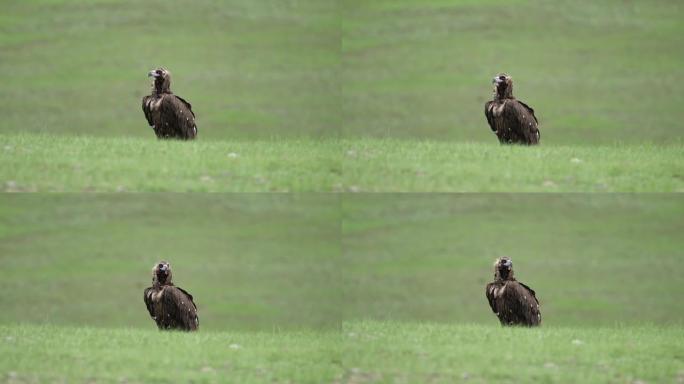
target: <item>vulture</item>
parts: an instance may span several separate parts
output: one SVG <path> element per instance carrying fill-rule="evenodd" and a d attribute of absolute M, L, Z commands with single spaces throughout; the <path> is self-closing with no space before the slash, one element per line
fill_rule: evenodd
<path fill-rule="evenodd" d="M 144 301 L 150 315 L 155 321 L 160 330 L 172 330 L 197 331 L 199 324 L 196 305 L 193 300 L 193 296 L 183 289 L 174 285 L 172 281 L 172 272 L 169 263 L 162 261 L 155 265 L 152 271 L 152 286 L 144 289 Z"/>
<path fill-rule="evenodd" d="M 492 82 L 495 86 L 494 90 L 493 99 L 485 103 L 485 114 L 488 123 L 491 129 L 496 135 L 502 144 L 513 144 L 534 145 L 539 143 L 540 135 L 538 128 L 538 122 L 534 114 L 534 110 L 526 104 L 514 98 L 512 93 L 513 85 L 512 78 L 505 73 L 501 73 L 494 77 Z"/>
<path fill-rule="evenodd" d="M 154 79 L 152 86 L 152 94 L 143 97 L 142 102 L 142 108 L 148 123 L 153 129 L 158 139 L 172 139 L 193 140 L 197 135 L 197 128 L 195 122 L 195 116 L 191 108 L 191 104 L 182 98 L 173 94 L 170 89 L 171 81 L 171 73 L 162 67 L 149 71 L 148 76 Z"/>
<path fill-rule="evenodd" d="M 494 281 L 486 285 L 486 296 L 492 310 L 497 316 L 503 326 L 508 326 L 515 325 L 532 327 L 540 325 L 541 321 L 541 315 L 539 307 L 539 303 L 535 295 L 535 291 L 526 285 L 516 280 L 513 275 L 512 262 L 508 257 L 501 257 L 496 260 L 494 266 Z"/>

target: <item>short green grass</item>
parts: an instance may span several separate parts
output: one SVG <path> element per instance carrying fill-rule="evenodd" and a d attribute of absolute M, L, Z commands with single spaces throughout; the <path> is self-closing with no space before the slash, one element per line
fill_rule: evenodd
<path fill-rule="evenodd" d="M 497 73 L 506 72 L 514 78 L 514 94 L 535 109 L 543 139 L 548 144 L 610 144 L 617 140 L 634 143 L 646 141 L 666 143 L 682 136 L 682 122 L 677 112 L 684 101 L 684 95 L 678 91 L 680 80 L 684 75 L 684 55 L 680 37 L 684 32 L 684 10 L 680 3 L 671 1 L 626 2 L 619 0 L 561 2 L 538 0 L 380 0 L 376 1 L 351 0 L 343 2 L 342 43 L 343 135 L 487 142 L 493 139 L 484 118 L 484 103 L 492 97 L 491 79 Z"/>
<path fill-rule="evenodd" d="M 375 0 L 310 0 L 300 1 L 196 0 L 190 8 L 181 0 L 99 0 L 86 3 L 74 0 L 4 1 L 0 6 L 0 116 L 0 132 L 39 132 L 127 137 L 151 137 L 140 107 L 140 97 L 149 92 L 148 69 L 163 64 L 174 74 L 173 90 L 194 104 L 201 139 L 220 139 L 316 136 L 364 136 L 486 142 L 493 140 L 483 116 L 483 104 L 491 95 L 490 77 L 503 70 L 514 76 L 516 95 L 536 109 L 544 141 L 560 144 L 609 144 L 617 140 L 636 144 L 646 140 L 664 144 L 681 137 L 682 123 L 677 112 L 684 101 L 678 85 L 684 74 L 684 51 L 681 46 L 683 8 L 677 1 L 624 2 L 619 0 L 556 2 L 537 0 Z"/>
<path fill-rule="evenodd" d="M 662 146 L 650 144 L 636 145 L 576 146 L 544 145 L 536 147 L 502 146 L 497 143 L 459 143 L 387 139 L 381 140 L 345 141 L 345 157 L 343 163 L 343 184 L 349 189 L 356 191 L 388 192 L 684 192 L 684 146 L 680 143 Z"/>
<path fill-rule="evenodd" d="M 684 311 L 678 292 L 684 283 L 684 276 L 680 272 L 684 258 L 684 240 L 679 234 L 684 227 L 684 198 L 677 194 L 358 194 L 343 198 L 343 243 L 345 310 L 347 319 L 371 318 L 389 320 L 499 324 L 485 300 L 485 285 L 493 279 L 492 265 L 495 258 L 506 255 L 512 259 L 516 276 L 537 291 L 544 323 L 548 326 L 611 326 L 617 323 L 630 324 L 646 323 L 683 325 Z"/>
<path fill-rule="evenodd" d="M 0 289 L 3 294 L 0 323 L 32 323 L 82 326 L 156 328 L 143 306 L 142 291 L 150 284 L 152 264 L 164 258 L 173 264 L 176 282 L 196 295 L 202 329 L 207 331 L 338 328 L 341 321 L 363 319 L 498 324 L 484 297 L 484 287 L 492 278 L 492 261 L 501 254 L 513 258 L 517 276 L 538 291 L 545 326 L 606 326 L 622 323 L 682 324 L 684 310 L 677 294 L 684 278 L 678 271 L 684 258 L 684 241 L 679 235 L 684 227 L 684 199 L 678 194 L 209 194 L 145 193 L 135 194 L 0 194 L 0 264 L 3 270 Z"/>
<path fill-rule="evenodd" d="M 0 154 L 2 187 L 6 191 L 35 191 L 42 192 L 59 191 L 76 192 L 103 191 L 118 192 L 137 191 L 206 192 L 285 192 L 330 191 L 341 188 L 340 143 L 335 140 L 298 139 L 284 140 L 238 141 L 198 141 L 194 142 L 162 141 L 152 138 L 101 138 L 27 134 L 2 136 Z"/>
<path fill-rule="evenodd" d="M 501 146 L 497 143 L 466 143 L 378 139 L 278 139 L 251 141 L 199 141 L 193 142 L 161 141 L 151 138 L 103 138 L 24 134 L 20 135 L 0 135 L 0 163 L 0 187 L 7 192 L 37 191 L 98 192 L 156 191 L 197 192 L 549 192 L 684 192 L 684 144 L 665 145 L 559 146 L 520 147 Z"/>
<path fill-rule="evenodd" d="M 0 325 L 0 381 L 12 383 L 55 382 L 126 383 L 168 383 L 183 382 L 206 383 L 224 382 L 237 383 L 311 383 L 332 382 L 342 369 L 333 362 L 339 360 L 339 333 L 310 331 L 292 332 L 277 331 L 269 332 L 201 332 L 192 334 L 127 328 L 111 329 L 17 325 Z"/>
<path fill-rule="evenodd" d="M 538 329 L 514 329 L 483 325 L 379 322 L 346 322 L 342 332 L 202 332 L 190 334 L 133 329 L 107 329 L 19 325 L 0 325 L 0 379 L 9 382 L 116 382 L 139 383 L 157 382 L 240 383 L 394 383 L 398 382 L 463 383 L 575 382 L 579 383 L 636 382 L 679 382 L 684 380 L 683 330 L 679 328 L 647 325 L 604 328 L 543 327 Z"/>
<path fill-rule="evenodd" d="M 292 137 L 329 135 L 340 129 L 339 90 L 336 73 L 340 60 L 337 2 L 330 0 L 311 0 L 298 2 L 233 0 L 228 2 L 216 0 L 196 0 L 191 5 L 179 0 L 99 0 L 85 3 L 77 0 L 40 0 L 31 2 L 10 0 L 0 3 L 0 113 L 3 117 L 0 132 L 38 132 L 58 134 L 82 134 L 115 137 L 149 137 L 153 135 L 144 118 L 141 108 L 141 98 L 150 92 L 149 70 L 163 65 L 173 73 L 172 90 L 192 103 L 200 135 L 202 139 L 268 138 L 274 135 Z"/>
<path fill-rule="evenodd" d="M 374 383 L 558 383 L 676 383 L 684 380 L 684 333 L 682 327 L 642 326 L 618 326 L 606 328 L 568 327 L 544 327 L 536 329 L 507 328 L 479 325 L 379 322 L 357 322 L 344 325 L 343 358 L 346 382 Z"/>
<path fill-rule="evenodd" d="M 0 323 L 37 323 L 41 324 L 156 329 L 143 303 L 143 290 L 151 284 L 151 268 L 157 261 L 164 259 L 171 263 L 176 283 L 193 294 L 198 307 L 201 328 L 208 331 L 217 330 L 330 329 L 339 327 L 341 306 L 339 272 L 340 262 L 338 197 L 334 195 L 282 194 L 186 194 L 165 193 L 159 194 L 0 194 L 0 262 L 2 266 Z"/>

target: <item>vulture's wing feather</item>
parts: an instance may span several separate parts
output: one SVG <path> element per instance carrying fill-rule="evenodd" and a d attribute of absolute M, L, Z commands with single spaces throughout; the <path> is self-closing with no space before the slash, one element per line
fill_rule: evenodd
<path fill-rule="evenodd" d="M 194 302 L 193 296 L 190 293 L 183 289 L 179 287 L 175 287 L 178 289 L 187 296 L 188 299 L 195 309 L 196 309 L 196 305 Z"/>
<path fill-rule="evenodd" d="M 154 310 L 154 306 L 152 301 L 152 297 L 153 287 L 149 287 L 144 290 L 144 301 L 149 312 L 151 317 L 155 318 Z"/>
<path fill-rule="evenodd" d="M 523 103 L 517 100 L 509 100 L 504 104 L 503 115 L 507 125 L 517 131 L 517 135 L 522 135 L 522 137 L 527 144 L 536 144 L 539 140 L 539 133 L 537 120 L 533 113 L 533 110 Z"/>
<path fill-rule="evenodd" d="M 163 97 L 160 108 L 161 110 L 162 125 L 173 127 L 177 130 L 176 135 L 186 138 L 194 138 L 196 131 L 194 116 L 189 106 L 189 104 L 176 96 L 172 94 L 168 94 Z"/>
<path fill-rule="evenodd" d="M 521 286 L 528 290 L 530 294 L 537 304 L 538 304 L 538 298 L 537 300 L 535 291 L 525 284 L 520 282 L 518 282 Z"/>
<path fill-rule="evenodd" d="M 184 291 L 174 286 L 166 286 L 161 299 L 166 316 L 170 318 L 181 326 L 184 330 L 192 330 L 197 328 L 197 318 L 195 305 L 192 301 L 184 292 Z"/>
<path fill-rule="evenodd" d="M 536 116 L 535 117 L 534 112 L 533 108 L 532 108 L 525 103 L 519 100 L 517 100 L 528 112 L 532 117 L 537 124 L 538 122 Z"/>
<path fill-rule="evenodd" d="M 506 297 L 507 307 L 515 314 L 518 319 L 528 325 L 534 325 L 540 322 L 537 299 L 532 291 L 526 286 L 516 281 L 508 284 L 505 293 Z"/>
<path fill-rule="evenodd" d="M 493 102 L 494 101 L 489 101 L 485 103 L 485 108 L 484 112 L 491 130 L 496 132 L 496 128 L 494 122 L 494 118 L 493 113 L 490 107 Z"/>
<path fill-rule="evenodd" d="M 494 313 L 498 313 L 495 303 L 494 291 L 496 287 L 494 283 L 488 283 L 486 287 L 486 296 L 488 300 L 489 304 L 491 308 Z"/>
<path fill-rule="evenodd" d="M 150 107 L 150 102 L 149 102 L 152 97 L 153 96 L 147 95 L 149 96 L 144 96 L 142 99 L 142 109 L 147 120 L 149 125 L 154 127 L 154 125 L 151 108 Z"/>
<path fill-rule="evenodd" d="M 181 102 L 185 104 L 187 108 L 191 113 L 194 118 L 195 116 L 195 115 L 193 111 L 192 112 L 192 108 L 191 104 L 181 97 L 176 95 L 176 98 L 180 100 Z"/>

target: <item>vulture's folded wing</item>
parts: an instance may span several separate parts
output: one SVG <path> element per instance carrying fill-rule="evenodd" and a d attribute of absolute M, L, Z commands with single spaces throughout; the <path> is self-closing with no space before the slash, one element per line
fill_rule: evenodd
<path fill-rule="evenodd" d="M 195 302 L 194 304 L 194 299 L 192 295 L 190 293 L 183 289 L 179 287 L 175 287 L 178 289 L 187 296 L 188 299 L 195 309 L 197 308 Z"/>
<path fill-rule="evenodd" d="M 193 111 L 192 112 L 192 108 L 191 104 L 181 97 L 176 95 L 176 98 L 185 105 L 192 115 L 194 118 L 195 116 L 195 115 Z"/>
<path fill-rule="evenodd" d="M 154 308 L 151 295 L 152 297 L 153 288 L 149 287 L 144 290 L 144 301 L 146 306 L 149 313 L 152 318 L 155 318 Z"/>
<path fill-rule="evenodd" d="M 186 102 L 182 99 L 172 94 L 168 94 L 163 97 L 160 108 L 162 123 L 163 126 L 173 126 L 180 130 L 184 136 L 189 136 L 193 137 L 196 133 L 194 115 L 190 108 L 190 104 Z"/>
<path fill-rule="evenodd" d="M 151 105 L 150 101 L 151 97 L 151 96 L 147 95 L 149 96 L 144 96 L 142 99 L 142 109 L 144 113 L 146 119 L 147 119 L 149 126 L 153 126 L 154 124 L 152 116 Z"/>
<path fill-rule="evenodd" d="M 492 310 L 494 313 L 498 313 L 495 304 L 494 289 L 495 291 L 496 287 L 493 283 L 488 283 L 490 284 L 487 284 L 485 292 L 490 306 Z"/>
<path fill-rule="evenodd" d="M 536 127 L 537 123 L 536 117 L 534 115 L 532 110 L 525 104 L 517 100 L 508 100 L 504 105 L 502 113 L 509 126 L 525 126 L 527 127 L 531 125 Z"/>
<path fill-rule="evenodd" d="M 538 123 L 536 118 L 534 115 L 532 108 L 517 100 L 513 100 L 505 103 L 503 114 L 507 126 L 512 128 L 524 137 L 526 142 L 529 144 L 534 144 L 538 143 L 540 136 L 538 129 Z"/>
<path fill-rule="evenodd" d="M 198 324 L 196 308 L 191 298 L 186 295 L 186 292 L 174 286 L 170 286 L 165 288 L 161 299 L 163 304 L 165 315 L 169 317 L 181 325 L 184 330 L 192 330 L 197 329 Z"/>
<path fill-rule="evenodd" d="M 514 289 L 507 289 L 508 300 L 510 304 L 509 305 L 513 312 L 524 318 L 525 324 L 538 324 L 541 320 L 539 313 L 539 306 L 534 291 L 527 286 L 519 282 L 515 282 L 514 284 L 509 284 L 509 287 Z"/>
<path fill-rule="evenodd" d="M 538 306 L 538 298 L 537 300 L 535 291 L 525 284 L 520 282 L 518 282 L 520 285 L 526 289 L 537 304 Z"/>
<path fill-rule="evenodd" d="M 491 130 L 496 132 L 496 128 L 494 123 L 494 119 L 493 112 L 490 106 L 493 102 L 494 101 L 489 101 L 485 103 L 485 108 L 484 112 Z"/>
<path fill-rule="evenodd" d="M 519 100 L 517 100 L 521 105 L 522 107 L 526 109 L 529 114 L 531 115 L 535 122 L 536 123 L 538 123 L 536 116 L 535 117 L 534 112 L 533 108 L 532 108 L 525 103 Z"/>

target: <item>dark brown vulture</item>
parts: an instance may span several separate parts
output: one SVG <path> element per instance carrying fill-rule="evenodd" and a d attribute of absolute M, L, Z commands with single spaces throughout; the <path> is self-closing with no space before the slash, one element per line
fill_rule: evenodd
<path fill-rule="evenodd" d="M 491 130 L 495 132 L 501 144 L 515 144 L 534 145 L 539 143 L 540 135 L 538 128 L 538 122 L 534 114 L 534 110 L 523 102 L 515 99 L 512 93 L 513 85 L 512 78 L 504 73 L 501 73 L 493 78 L 493 84 L 495 84 L 493 99 L 485 104 L 485 115 Z"/>
<path fill-rule="evenodd" d="M 154 319 L 159 329 L 164 330 L 172 330 L 197 331 L 199 324 L 196 305 L 193 301 L 193 296 L 189 293 L 181 288 L 174 285 L 172 281 L 172 273 L 170 265 L 166 261 L 162 261 L 155 265 L 152 272 L 153 276 L 153 285 L 144 290 L 144 301 L 151 317 Z"/>
<path fill-rule="evenodd" d="M 197 128 L 195 122 L 195 116 L 191 108 L 191 104 L 182 98 L 173 94 L 170 89 L 171 79 L 171 73 L 162 67 L 149 72 L 148 76 L 154 78 L 151 94 L 143 97 L 142 102 L 142 108 L 149 124 L 153 129 L 158 139 L 168 139 L 173 138 L 177 139 L 190 140 L 194 139 L 197 135 Z"/>
<path fill-rule="evenodd" d="M 493 312 L 497 315 L 502 325 L 507 326 L 513 325 L 528 326 L 528 327 L 541 325 L 541 316 L 538 301 L 533 290 L 526 285 L 516 280 L 513 275 L 512 262 L 508 257 L 501 257 L 496 260 L 494 266 L 495 273 L 493 282 L 486 285 L 486 296 Z"/>

